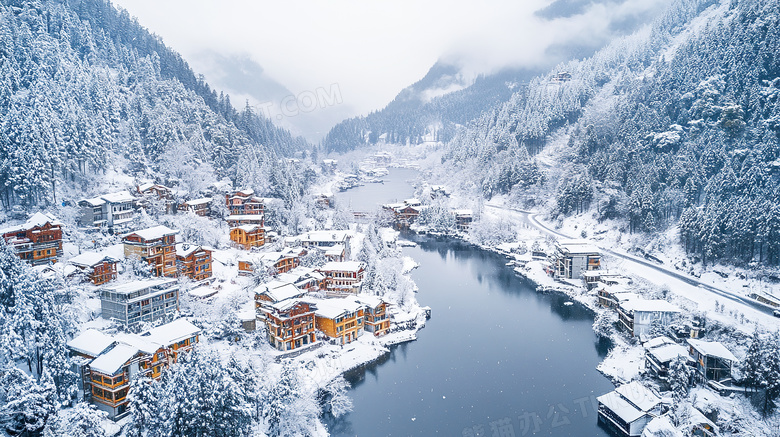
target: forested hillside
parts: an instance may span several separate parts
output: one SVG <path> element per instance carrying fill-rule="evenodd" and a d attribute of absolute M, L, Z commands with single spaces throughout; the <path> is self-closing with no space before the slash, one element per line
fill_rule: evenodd
<path fill-rule="evenodd" d="M 308 149 L 308 143 L 278 128 L 248 108 L 237 112 L 226 95 L 219 95 L 191 70 L 185 61 L 123 11 L 119 11 L 105 0 L 46 1 L 2 0 L 0 4 L 0 171 L 0 196 L 5 207 L 56 203 L 68 197 L 71 191 L 81 194 L 98 189 L 103 174 L 110 169 L 132 176 L 184 184 L 186 189 L 197 192 L 206 183 L 226 177 L 239 184 L 251 184 L 272 194 L 281 195 L 292 186 L 298 192 L 302 183 L 299 175 L 279 161 L 279 157 Z"/>
<path fill-rule="evenodd" d="M 522 85 L 534 75 L 528 70 L 510 69 L 495 74 L 478 77 L 472 82 L 462 76 L 458 67 L 438 61 L 429 71 L 423 79 L 401 91 L 383 110 L 373 112 L 366 116 L 348 119 L 333 127 L 323 141 L 323 148 L 328 151 L 345 152 L 365 144 L 376 144 L 384 134 L 383 141 L 396 144 L 416 144 L 421 142 L 426 135 L 438 141 L 448 141 L 453 135 L 458 124 L 464 124 L 509 98 Z"/>
<path fill-rule="evenodd" d="M 445 159 L 454 166 L 472 171 L 486 197 L 531 185 L 555 195 L 553 214 L 565 215 L 591 209 L 602 219 L 624 219 L 627 231 L 654 232 L 679 224 L 682 242 L 688 251 L 706 263 L 716 260 L 780 264 L 780 143 L 780 51 L 780 2 L 755 0 L 716 1 L 675 1 L 667 12 L 647 29 L 610 45 L 589 59 L 559 66 L 556 71 L 569 71 L 572 80 L 552 83 L 546 76 L 533 80 L 529 87 L 513 95 L 509 102 L 464 128 L 451 143 Z M 543 151 L 555 161 L 544 174 L 538 174 L 534 155 Z"/>

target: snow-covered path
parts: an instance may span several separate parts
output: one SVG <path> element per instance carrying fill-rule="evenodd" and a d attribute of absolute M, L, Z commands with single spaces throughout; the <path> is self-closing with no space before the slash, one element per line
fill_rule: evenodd
<path fill-rule="evenodd" d="M 777 325 L 778 320 L 771 315 L 774 309 L 733 292 L 708 284 L 688 275 L 658 265 L 620 251 L 601 247 L 600 249 L 605 253 L 621 260 L 623 265 L 621 267 L 653 283 L 660 285 L 668 285 L 680 295 L 698 303 L 703 310 L 710 310 L 707 306 L 714 305 L 716 298 L 721 298 L 729 300 L 729 306 L 738 310 L 753 320 L 759 321 L 766 326 L 772 326 Z M 486 204 L 486 207 L 511 213 L 515 218 L 545 234 L 556 237 L 569 239 L 574 237 L 563 234 L 541 223 L 535 213 L 500 205 Z"/>

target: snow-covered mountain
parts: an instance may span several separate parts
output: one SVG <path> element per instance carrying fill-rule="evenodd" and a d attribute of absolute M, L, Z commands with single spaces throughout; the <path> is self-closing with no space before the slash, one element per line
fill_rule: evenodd
<path fill-rule="evenodd" d="M 254 183 L 258 172 L 248 176 L 247 168 L 260 168 L 265 183 L 256 183 L 273 191 L 280 184 L 269 182 L 297 178 L 285 165 L 273 165 L 279 158 L 310 148 L 308 143 L 275 126 L 250 108 L 237 112 L 227 95 L 216 93 L 204 80 L 196 75 L 182 58 L 129 16 L 103 0 L 1 0 L 0 6 L 0 180 L 4 206 L 49 204 L 99 190 L 107 171 L 131 178 L 144 178 L 182 184 L 184 189 L 196 193 L 204 184 L 227 177 L 236 183 Z"/>
<path fill-rule="evenodd" d="M 485 197 L 531 189 L 541 198 L 554 197 L 548 208 L 556 216 L 592 210 L 600 220 L 617 219 L 627 231 L 653 232 L 679 224 L 684 246 L 702 261 L 724 260 L 777 264 L 780 260 L 780 128 L 780 51 L 780 1 L 737 0 L 729 1 L 673 1 L 666 13 L 639 32 L 616 41 L 586 60 L 562 63 L 549 74 L 537 77 L 503 104 L 457 132 L 444 158 L 450 174 L 458 174 L 461 181 L 473 182 Z"/>

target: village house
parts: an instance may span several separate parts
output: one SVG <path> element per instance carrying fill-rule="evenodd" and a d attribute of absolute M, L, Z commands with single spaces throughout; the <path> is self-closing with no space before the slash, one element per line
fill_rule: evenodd
<path fill-rule="evenodd" d="M 99 228 L 106 227 L 112 232 L 116 230 L 126 228 L 132 221 L 135 216 L 137 208 L 136 198 L 126 191 L 121 191 L 87 199 L 80 200 L 78 204 L 81 209 L 79 221 L 79 226 L 90 228 Z"/>
<path fill-rule="evenodd" d="M 179 319 L 150 330 L 142 335 L 124 334 L 113 337 L 93 329 L 87 330 L 67 343 L 81 379 L 80 390 L 83 395 L 83 399 L 93 404 L 99 409 L 107 412 L 111 419 L 118 420 L 127 414 L 128 395 L 132 380 L 139 375 L 157 379 L 161 376 L 164 369 L 177 362 L 179 354 L 191 350 L 198 341 L 200 330 L 185 319 Z"/>
<path fill-rule="evenodd" d="M 732 366 L 739 360 L 723 344 L 713 341 L 707 341 L 695 339 L 686 339 L 690 356 L 695 360 L 696 375 L 699 380 L 715 383 L 716 387 L 730 384 L 731 380 Z"/>
<path fill-rule="evenodd" d="M 600 255 L 599 249 L 585 240 L 567 240 L 556 243 L 556 276 L 568 279 L 581 279 L 584 272 L 599 269 L 601 256 Z"/>
<path fill-rule="evenodd" d="M 162 202 L 163 210 L 161 212 L 168 214 L 172 214 L 174 211 L 173 190 L 160 184 L 150 183 L 144 183 L 136 187 L 137 192 L 142 198 L 140 204 L 146 209 L 154 205 L 155 202 Z"/>
<path fill-rule="evenodd" d="M 621 284 L 616 285 L 604 285 L 599 288 L 597 293 L 599 305 L 606 308 L 617 308 L 622 303 L 633 299 L 635 300 L 641 298 L 637 293 L 629 292 L 630 288 Z"/>
<path fill-rule="evenodd" d="M 149 279 L 135 281 L 100 289 L 99 293 L 101 300 L 102 318 L 110 320 L 116 320 L 129 329 L 135 329 L 140 322 L 154 322 L 171 318 L 179 308 L 179 288 L 175 279 Z"/>
<path fill-rule="evenodd" d="M 618 273 L 612 272 L 608 270 L 590 270 L 582 273 L 582 277 L 587 289 L 590 290 L 604 286 L 622 285 L 625 286 L 632 284 L 632 280 Z"/>
<path fill-rule="evenodd" d="M 674 317 L 682 311 L 678 307 L 664 300 L 649 300 L 641 299 L 630 299 L 620 304 L 617 308 L 620 323 L 624 329 L 633 336 L 637 336 L 641 338 L 647 335 L 653 322 L 658 321 L 664 325 L 669 325 Z"/>
<path fill-rule="evenodd" d="M 211 213 L 211 206 L 212 198 L 206 197 L 202 198 L 194 199 L 186 201 L 179 206 L 179 209 L 186 212 L 190 212 L 202 217 L 208 217 Z"/>
<path fill-rule="evenodd" d="M 664 336 L 660 336 L 648 341 L 643 344 L 645 351 L 645 368 L 660 380 L 666 382 L 668 374 L 669 367 L 672 361 L 678 357 L 682 357 L 687 361 L 692 361 L 689 356 L 688 351 L 684 346 L 678 344 L 668 337 Z"/>
<path fill-rule="evenodd" d="M 287 272 L 277 275 L 276 279 L 280 281 L 292 283 L 298 288 L 305 291 L 310 292 L 321 290 L 326 288 L 326 276 L 312 268 L 301 266 L 299 266 Z"/>
<path fill-rule="evenodd" d="M 333 248 L 337 246 L 343 247 L 343 255 L 344 259 L 349 259 L 350 255 L 350 243 L 352 236 L 351 231 L 341 230 L 321 230 L 319 231 L 312 231 L 296 236 L 286 238 L 284 242 L 285 246 L 290 247 L 294 247 L 301 246 L 305 248 L 316 247 L 325 250 L 327 253 L 328 248 Z"/>
<path fill-rule="evenodd" d="M 325 258 L 329 261 L 346 261 L 346 250 L 345 246 L 340 244 L 335 245 L 330 247 L 325 247 L 323 254 Z"/>
<path fill-rule="evenodd" d="M 126 257 L 131 258 L 140 259 L 148 263 L 152 268 L 152 274 L 159 277 L 163 276 L 168 277 L 176 277 L 178 274 L 176 262 L 175 244 L 175 235 L 179 232 L 165 226 L 161 225 L 129 233 L 123 236 L 123 241 Z"/>
<path fill-rule="evenodd" d="M 390 321 L 387 314 L 387 304 L 380 297 L 369 295 L 361 294 L 356 296 L 356 301 L 365 306 L 364 317 L 364 330 L 371 333 L 377 337 L 383 336 L 389 332 L 390 325 Z"/>
<path fill-rule="evenodd" d="M 56 263 L 63 254 L 62 237 L 62 224 L 52 214 L 34 213 L 24 224 L 3 228 L 0 232 L 6 244 L 12 248 L 19 258 L 33 265 L 42 265 Z"/>
<path fill-rule="evenodd" d="M 469 209 L 460 209 L 453 211 L 455 218 L 456 226 L 457 230 L 462 232 L 466 232 L 473 221 L 473 211 Z"/>
<path fill-rule="evenodd" d="M 450 194 L 448 192 L 445 186 L 441 185 L 433 185 L 431 186 L 430 187 L 430 196 L 435 199 L 438 198 L 442 198 L 449 197 Z"/>
<path fill-rule="evenodd" d="M 338 343 L 344 345 L 352 342 L 362 335 L 364 328 L 363 324 L 365 307 L 354 299 L 354 297 L 338 298 L 324 299 L 308 298 L 306 301 L 315 306 L 316 325 L 317 329 L 330 338 L 337 340 Z"/>
<path fill-rule="evenodd" d="M 292 248 L 288 247 L 280 251 L 267 252 L 259 254 L 260 260 L 274 275 L 281 273 L 285 273 L 299 266 L 300 258 L 306 254 L 306 250 L 299 248 Z"/>
<path fill-rule="evenodd" d="M 68 260 L 68 263 L 78 268 L 85 273 L 89 281 L 96 285 L 101 285 L 117 278 L 117 268 L 118 260 L 110 256 L 94 252 L 83 252 L 83 253 Z"/>
<path fill-rule="evenodd" d="M 240 225 L 230 229 L 230 240 L 236 245 L 246 250 L 248 250 L 254 247 L 262 247 L 265 243 L 265 238 L 266 236 L 265 229 L 262 225 L 254 224 L 249 224 L 247 225 Z"/>
<path fill-rule="evenodd" d="M 333 203 L 333 195 L 329 193 L 321 193 L 313 195 L 315 202 L 319 207 L 324 208 L 330 208 Z"/>
<path fill-rule="evenodd" d="M 616 429 L 625 436 L 632 437 L 637 437 L 641 435 L 646 425 L 655 417 L 660 414 L 661 399 L 654 393 L 637 381 L 628 384 L 624 384 L 613 391 L 597 398 L 598 404 L 598 420 Z"/>
<path fill-rule="evenodd" d="M 383 210 L 387 211 L 393 216 L 396 226 L 406 228 L 414 222 L 424 207 L 419 199 L 413 198 L 404 200 L 402 203 L 396 203 L 386 204 L 382 206 Z"/>
<path fill-rule="evenodd" d="M 264 304 L 277 302 L 293 298 L 299 298 L 304 296 L 307 290 L 302 290 L 291 283 L 277 280 L 272 280 L 255 288 L 255 305 L 257 309 Z"/>
<path fill-rule="evenodd" d="M 195 281 L 206 281 L 212 277 L 212 250 L 206 247 L 187 243 L 180 243 L 175 245 L 176 260 L 178 275 L 187 277 Z"/>
<path fill-rule="evenodd" d="M 283 351 L 293 350 L 316 342 L 315 325 L 315 312 L 312 304 L 304 300 L 293 298 L 289 298 L 281 301 L 270 303 L 264 303 L 259 309 L 261 319 L 266 325 L 269 343 L 278 350 Z"/>
<path fill-rule="evenodd" d="M 362 262 L 354 261 L 346 261 L 342 262 L 328 262 L 317 270 L 326 276 L 326 287 L 329 292 L 344 292 L 356 294 L 360 292 L 365 273 L 365 266 Z"/>
<path fill-rule="evenodd" d="M 337 169 L 338 161 L 334 159 L 324 159 L 321 166 L 323 171 L 327 173 L 334 173 Z"/>

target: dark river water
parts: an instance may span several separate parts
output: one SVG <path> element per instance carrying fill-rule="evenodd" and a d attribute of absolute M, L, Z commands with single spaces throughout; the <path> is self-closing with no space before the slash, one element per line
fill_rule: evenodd
<path fill-rule="evenodd" d="M 569 304 L 564 295 L 537 293 L 533 284 L 515 275 L 502 257 L 456 241 L 418 237 L 418 247 L 406 247 L 403 252 L 421 264 L 411 275 L 419 287 L 418 302 L 432 308 L 432 317 L 418 335 L 418 340 L 394 347 L 386 358 L 346 376 L 353 386 L 351 393 L 355 407 L 353 412 L 327 425 L 333 436 L 495 436 L 504 437 L 529 435 L 562 436 L 608 436 L 597 424 L 595 397 L 614 389 L 612 384 L 595 369 L 609 347 L 599 342 L 592 330 L 593 315 L 579 304 Z M 415 175 L 406 171 L 400 175 L 393 171 L 384 187 L 394 186 L 398 191 L 370 194 L 374 204 L 409 197 L 412 187 L 401 182 Z M 355 205 L 362 191 L 374 184 L 348 191 Z"/>

